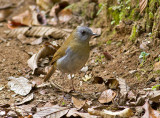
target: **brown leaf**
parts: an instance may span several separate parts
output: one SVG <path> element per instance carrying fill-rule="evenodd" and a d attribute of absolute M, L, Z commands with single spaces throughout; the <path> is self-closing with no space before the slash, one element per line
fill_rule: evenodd
<path fill-rule="evenodd" d="M 74 97 L 72 97 L 72 101 L 74 105 L 77 109 L 81 109 L 85 104 L 87 102 L 84 100 L 80 100 Z"/>
<path fill-rule="evenodd" d="M 141 117 L 144 118 L 160 118 L 160 111 L 157 111 L 153 109 L 152 108 L 150 105 L 148 99 L 145 104 L 144 103 L 143 107 L 145 110 L 145 114 Z"/>
<path fill-rule="evenodd" d="M 123 118 L 128 117 L 128 118 L 132 116 L 133 116 L 133 111 L 129 108 L 125 108 L 124 110 L 115 112 L 109 111 L 105 109 L 101 110 L 96 110 L 92 108 L 89 108 L 88 111 L 88 113 L 92 114 L 90 115 L 95 115 L 100 116 L 104 118 L 112 118 L 119 117 Z"/>
<path fill-rule="evenodd" d="M 109 103 L 110 102 L 115 98 L 116 94 L 115 92 L 110 89 L 103 91 L 101 95 L 98 100 L 100 103 Z"/>
<path fill-rule="evenodd" d="M 16 37 L 20 34 L 22 34 L 26 36 L 33 37 L 42 37 L 46 38 L 47 37 L 51 37 L 56 39 L 65 38 L 69 35 L 68 34 L 65 30 L 64 28 L 64 30 L 62 29 L 52 27 L 38 26 L 37 27 L 33 27 L 29 28 L 31 27 L 26 27 L 18 28 L 10 30 L 5 31 L 5 33 L 6 33 L 8 37 Z"/>
<path fill-rule="evenodd" d="M 58 15 L 59 20 L 60 24 L 62 22 L 63 23 L 64 22 L 68 22 L 72 17 L 72 11 L 69 9 L 64 9 L 60 11 Z"/>
<path fill-rule="evenodd" d="M 148 95 L 149 99 L 150 100 L 157 103 L 160 103 L 160 91 L 158 90 L 156 91 L 150 91 Z"/>
<path fill-rule="evenodd" d="M 154 71 L 156 71 L 160 70 L 160 60 L 158 63 L 157 61 L 154 65 Z"/>
<path fill-rule="evenodd" d="M 108 79 L 106 83 L 104 84 L 111 89 L 116 89 L 118 87 L 119 83 L 116 79 Z"/>
<path fill-rule="evenodd" d="M 139 1 L 140 13 L 142 13 L 146 7 L 148 3 L 148 0 L 141 0 Z"/>
<path fill-rule="evenodd" d="M 47 10 L 51 8 L 53 5 L 54 4 L 60 1 L 61 0 L 36 0 L 36 4 L 42 8 L 43 10 Z"/>
<path fill-rule="evenodd" d="M 50 107 L 46 107 L 38 108 L 37 111 L 38 112 L 33 115 L 33 118 L 41 118 L 46 117 L 55 118 L 59 118 L 63 116 L 68 112 L 69 108 L 65 107 L 61 107 L 57 105 Z"/>
<path fill-rule="evenodd" d="M 32 93 L 28 95 L 20 102 L 19 103 L 15 103 L 15 105 L 20 105 L 30 101 L 33 100 L 34 96 L 34 94 Z"/>
<path fill-rule="evenodd" d="M 30 11 L 28 10 L 27 10 L 22 13 L 18 15 L 13 17 L 12 20 L 13 21 L 17 23 L 19 23 L 25 25 L 31 26 L 32 21 L 31 17 L 32 19 L 32 15 Z"/>
<path fill-rule="evenodd" d="M 9 15 L 13 12 L 13 9 L 11 8 L 6 8 L 8 9 L 4 9 L 0 10 L 0 22 L 6 20 Z"/>
<path fill-rule="evenodd" d="M 125 80 L 121 78 L 117 78 L 118 83 L 119 81 L 120 93 L 123 95 L 125 95 L 129 92 L 130 88 L 127 84 Z"/>
<path fill-rule="evenodd" d="M 71 117 L 78 117 L 78 116 L 82 118 L 98 118 L 98 116 L 91 115 L 88 113 L 82 113 L 77 111 L 76 108 L 71 108 L 73 109 L 70 109 L 66 116 L 70 118 Z"/>
<path fill-rule="evenodd" d="M 38 68 L 38 64 L 37 64 L 39 59 L 42 58 L 43 58 L 49 55 L 53 55 L 56 51 L 57 50 L 53 47 L 55 46 L 50 46 L 53 44 L 48 45 L 44 44 L 46 45 L 40 50 L 39 51 L 38 53 L 33 55 L 27 62 L 29 67 L 33 70 L 33 74 L 34 74 L 36 69 Z"/>
<path fill-rule="evenodd" d="M 42 43 L 43 39 L 42 37 L 39 38 L 31 42 L 32 45 L 38 45 Z"/>
<path fill-rule="evenodd" d="M 103 52 L 104 55 L 107 60 L 110 60 L 114 58 L 106 51 L 107 52 Z"/>
<path fill-rule="evenodd" d="M 10 81 L 9 80 L 8 85 L 12 91 L 13 91 L 17 94 L 24 96 L 28 94 L 31 90 L 32 88 L 32 84 L 29 83 L 29 80 L 23 77 L 16 78 L 11 76 L 11 77 L 8 78 L 12 81 Z"/>

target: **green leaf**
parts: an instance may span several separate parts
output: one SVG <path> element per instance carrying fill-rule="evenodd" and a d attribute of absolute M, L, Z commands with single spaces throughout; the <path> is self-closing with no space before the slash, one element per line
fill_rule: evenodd
<path fill-rule="evenodd" d="M 158 85 L 156 85 L 152 87 L 152 90 L 156 90 L 159 86 L 160 88 L 160 84 Z"/>

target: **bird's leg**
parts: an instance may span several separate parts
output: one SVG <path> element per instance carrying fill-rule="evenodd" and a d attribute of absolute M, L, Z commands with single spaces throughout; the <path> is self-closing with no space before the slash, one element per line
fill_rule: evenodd
<path fill-rule="evenodd" d="M 72 89 L 72 91 L 75 91 L 74 86 L 74 79 L 73 81 L 74 77 L 74 74 L 69 74 L 69 78 L 71 79 Z"/>

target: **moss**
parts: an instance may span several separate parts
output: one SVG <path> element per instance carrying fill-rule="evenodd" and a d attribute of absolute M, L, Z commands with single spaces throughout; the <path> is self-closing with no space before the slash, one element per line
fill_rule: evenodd
<path fill-rule="evenodd" d="M 132 28 L 132 31 L 130 36 L 130 40 L 133 41 L 134 41 L 137 36 L 138 36 L 138 32 L 137 25 L 135 23 Z"/>
<path fill-rule="evenodd" d="M 115 23 L 115 25 L 119 24 L 119 21 L 130 19 L 128 20 L 138 20 L 140 18 L 139 15 L 139 7 L 138 3 L 135 7 L 134 5 L 135 8 L 131 8 L 131 1 L 129 0 L 123 0 L 123 2 L 122 0 L 118 6 L 112 6 L 108 8 L 109 14 L 111 14 L 112 18 L 112 21 L 116 22 Z"/>
<path fill-rule="evenodd" d="M 108 11 L 109 9 L 109 15 L 110 13 L 113 19 L 111 20 L 115 22 L 115 24 L 119 24 L 120 18 L 119 16 L 120 14 L 119 6 L 111 6 L 113 7 L 109 7 Z"/>

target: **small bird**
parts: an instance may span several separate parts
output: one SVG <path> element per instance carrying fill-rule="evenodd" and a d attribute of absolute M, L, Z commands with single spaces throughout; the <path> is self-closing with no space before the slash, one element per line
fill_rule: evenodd
<path fill-rule="evenodd" d="M 63 73 L 73 74 L 79 70 L 84 66 L 87 61 L 89 57 L 90 49 L 89 45 L 89 41 L 92 36 L 97 36 L 97 34 L 93 33 L 91 29 L 87 27 L 82 26 L 78 26 L 65 41 L 61 47 L 57 50 L 55 54 L 54 54 L 50 64 L 51 64 L 51 67 L 49 71 L 45 77 L 44 80 L 45 81 L 49 80 L 49 79 L 57 68 Z"/>

